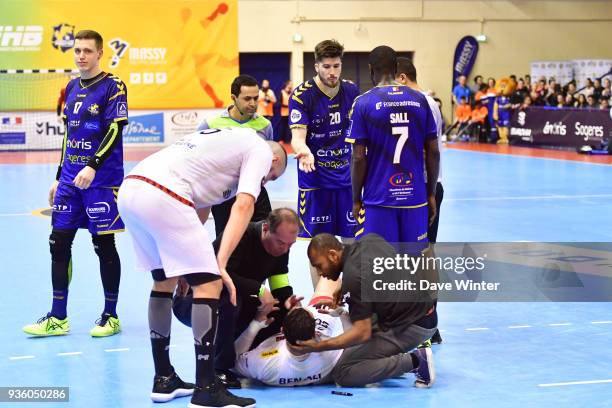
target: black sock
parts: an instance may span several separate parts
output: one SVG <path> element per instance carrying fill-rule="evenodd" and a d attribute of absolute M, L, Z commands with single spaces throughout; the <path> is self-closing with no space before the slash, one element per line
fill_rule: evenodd
<path fill-rule="evenodd" d="M 95 251 L 99 258 L 101 280 L 105 292 L 105 305 L 104 312 L 116 317 L 116 306 L 120 283 L 121 269 L 120 259 L 115 246 L 114 233 L 107 235 L 92 235 L 92 240 Z M 114 299 L 114 301 L 109 302 L 109 299 Z M 108 297 L 106 294 L 111 294 Z"/>
<path fill-rule="evenodd" d="M 215 376 L 214 367 L 215 345 L 218 316 L 218 299 L 202 298 L 194 298 L 191 317 L 194 339 L 196 363 L 196 386 L 203 388 L 214 382 Z M 233 341 L 233 339 L 228 340 Z"/>
<path fill-rule="evenodd" d="M 156 375 L 164 376 L 168 376 L 172 374 L 174 370 L 170 363 L 169 350 L 172 315 L 172 293 L 165 292 L 151 291 L 148 310 L 150 335 L 155 371 Z"/>

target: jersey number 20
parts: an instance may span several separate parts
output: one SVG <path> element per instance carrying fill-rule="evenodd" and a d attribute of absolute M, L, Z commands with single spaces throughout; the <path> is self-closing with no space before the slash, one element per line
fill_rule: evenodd
<path fill-rule="evenodd" d="M 409 137 L 409 128 L 404 126 L 405 127 L 392 127 L 392 134 L 399 136 L 398 142 L 397 142 L 394 154 L 393 164 L 400 164 L 401 153 L 403 148 Z"/>

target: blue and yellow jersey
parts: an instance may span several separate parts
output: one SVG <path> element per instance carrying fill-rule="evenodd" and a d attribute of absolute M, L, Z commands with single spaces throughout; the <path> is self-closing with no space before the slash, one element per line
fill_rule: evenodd
<path fill-rule="evenodd" d="M 294 90 L 289 100 L 289 122 L 291 128 L 302 127 L 307 129 L 306 143 L 315 158 L 315 172 L 307 173 L 298 170 L 298 186 L 302 189 L 324 188 L 335 189 L 350 186 L 350 145 L 345 142 L 345 138 L 349 123 L 348 115 L 353 102 L 359 93 L 357 86 L 345 80 L 341 80 L 339 92 L 332 98 L 325 94 L 313 79 L 305 82 Z"/>
<path fill-rule="evenodd" d="M 427 197 L 424 167 L 424 146 L 426 141 L 437 138 L 436 124 L 426 99 L 422 93 L 400 85 L 378 86 L 360 96 L 355 100 L 351 114 L 351 123 L 346 141 L 366 145 L 368 165 L 363 194 L 363 204 L 390 207 L 418 207 L 426 205 Z"/>
<path fill-rule="evenodd" d="M 64 110 L 64 116 L 66 127 L 62 154 L 60 182 L 72 184 L 73 180 L 80 170 L 90 163 L 96 170 L 96 175 L 90 187 L 102 187 L 119 186 L 123 178 L 123 153 L 120 130 L 122 125 L 127 124 L 128 115 L 127 94 L 127 86 L 117 77 L 107 73 L 102 73 L 94 79 L 85 83 L 79 78 L 71 80 L 66 87 L 66 100 Z M 96 161 L 102 164 L 98 167 L 94 167 Z"/>

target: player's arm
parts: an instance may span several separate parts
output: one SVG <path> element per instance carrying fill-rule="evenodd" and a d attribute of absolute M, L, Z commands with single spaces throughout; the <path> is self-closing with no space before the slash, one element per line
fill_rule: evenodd
<path fill-rule="evenodd" d="M 367 164 L 366 147 L 361 144 L 354 144 L 352 149 L 351 168 L 352 197 L 353 205 L 353 215 L 357 217 L 362 205 L 362 191 L 367 172 L 368 162 Z"/>
<path fill-rule="evenodd" d="M 53 206 L 53 204 L 58 185 L 59 185 L 59 180 L 61 176 L 62 167 L 65 155 L 67 140 L 68 127 L 65 124 L 65 129 L 64 136 L 62 144 L 62 149 L 61 153 L 60 160 L 57 170 L 55 180 L 50 188 L 48 196 L 48 201 L 50 206 Z"/>
<path fill-rule="evenodd" d="M 290 346 L 304 352 L 319 352 L 333 350 L 343 349 L 366 342 L 370 339 L 372 331 L 372 321 L 371 317 L 355 321 L 354 321 L 349 329 L 339 336 L 317 342 L 316 340 L 298 341 L 299 346 Z"/>
<path fill-rule="evenodd" d="M 303 84 L 294 90 L 289 100 L 289 121 L 292 137 L 291 146 L 295 153 L 295 157 L 299 160 L 299 169 L 307 173 L 315 170 L 315 163 L 314 156 L 311 151 L 306 142 L 307 138 L 307 132 L 309 120 L 309 114 L 306 106 L 304 102 L 306 99 L 306 89 Z"/>
<path fill-rule="evenodd" d="M 430 211 L 430 224 L 435 218 L 437 210 L 435 198 L 436 193 L 436 189 L 439 172 L 440 151 L 438 145 L 437 138 L 426 140 L 425 147 L 425 160 L 427 175 L 427 187 L 428 203 Z"/>

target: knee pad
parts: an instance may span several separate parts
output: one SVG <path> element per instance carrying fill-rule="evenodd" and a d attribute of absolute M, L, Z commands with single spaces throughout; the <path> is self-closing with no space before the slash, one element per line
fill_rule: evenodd
<path fill-rule="evenodd" d="M 92 240 L 95 252 L 101 260 L 105 260 L 114 261 L 118 256 L 115 245 L 114 234 L 109 234 L 105 235 L 92 235 Z"/>
<path fill-rule="evenodd" d="M 71 257 L 71 249 L 72 243 L 76 234 L 76 230 L 59 230 L 53 229 L 50 235 L 49 240 L 50 250 L 53 261 L 60 262 L 68 262 Z"/>

